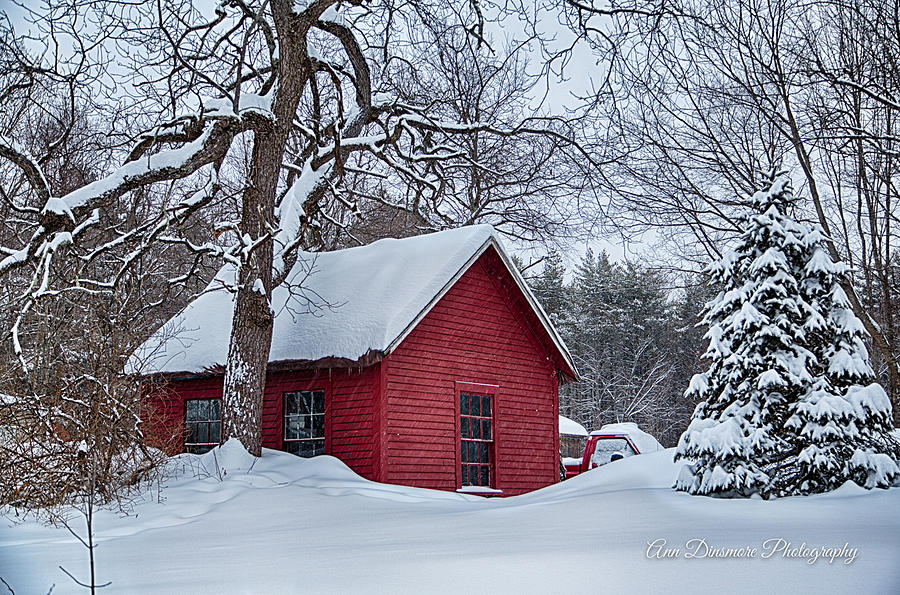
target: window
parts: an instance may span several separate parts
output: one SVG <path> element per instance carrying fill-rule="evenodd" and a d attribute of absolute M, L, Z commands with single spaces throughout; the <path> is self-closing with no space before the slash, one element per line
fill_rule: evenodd
<path fill-rule="evenodd" d="M 291 392 L 284 394 L 284 450 L 293 454 L 303 457 L 309 457 L 324 454 L 325 450 L 325 390 L 320 390 Z"/>
<path fill-rule="evenodd" d="M 487 395 L 480 395 L 462 392 L 460 396 L 460 430 L 461 438 L 460 442 L 462 486 L 479 486 L 490 487 L 493 482 L 492 472 L 493 456 L 493 445 L 492 414 L 493 408 L 492 397 Z"/>
<path fill-rule="evenodd" d="M 635 452 L 624 438 L 610 437 L 599 439 L 596 444 L 595 450 L 591 458 L 591 466 L 593 467 L 602 465 L 611 462 L 613 455 L 620 455 L 623 457 L 629 457 L 635 455 Z"/>
<path fill-rule="evenodd" d="M 185 422 L 187 433 L 185 444 L 185 452 L 197 454 L 204 454 L 221 443 L 221 428 L 222 424 L 221 407 L 221 399 L 207 399 L 205 400 L 186 400 L 186 415 Z"/>
<path fill-rule="evenodd" d="M 560 434 L 560 453 L 562 457 L 582 459 L 587 441 L 587 437 L 574 435 Z"/>

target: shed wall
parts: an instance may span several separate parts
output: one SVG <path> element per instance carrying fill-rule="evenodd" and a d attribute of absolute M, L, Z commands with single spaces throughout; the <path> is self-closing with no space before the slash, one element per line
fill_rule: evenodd
<path fill-rule="evenodd" d="M 380 374 L 380 364 L 365 368 L 348 368 L 303 370 L 286 372 L 270 372 L 267 377 L 263 408 L 263 447 L 282 450 L 284 392 L 321 389 L 326 390 L 326 452 L 339 458 L 358 474 L 371 478 L 376 477 L 377 467 L 375 405 Z M 151 433 L 156 444 L 162 446 L 172 455 L 183 450 L 183 426 L 185 414 L 185 400 L 192 399 L 222 398 L 223 376 L 170 380 L 163 390 L 155 391 L 149 402 Z"/>
<path fill-rule="evenodd" d="M 263 447 L 282 449 L 283 395 L 287 391 L 326 389 L 326 452 L 339 458 L 359 474 L 372 480 L 455 491 L 461 484 L 460 460 L 459 393 L 462 389 L 494 396 L 494 487 L 503 490 L 504 495 L 514 495 L 552 484 L 559 477 L 558 384 L 559 355 L 497 254 L 490 248 L 467 270 L 386 360 L 365 368 L 318 369 L 268 373 L 263 414 Z M 169 381 L 167 388 L 150 399 L 152 435 L 171 453 L 182 451 L 185 399 L 222 397 L 222 375 Z"/>
<path fill-rule="evenodd" d="M 387 463 L 387 482 L 451 490 L 461 487 L 459 452 L 459 390 L 481 391 L 495 396 L 494 428 L 495 486 L 507 495 L 519 494 L 554 483 L 559 477 L 558 438 L 558 396 L 556 372 L 539 331 L 527 315 L 528 306 L 517 290 L 511 290 L 513 281 L 495 253 L 489 250 L 465 273 L 386 360 Z"/>

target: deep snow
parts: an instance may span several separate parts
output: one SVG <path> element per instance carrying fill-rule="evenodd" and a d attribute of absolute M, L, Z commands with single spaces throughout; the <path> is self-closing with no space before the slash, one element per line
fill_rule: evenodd
<path fill-rule="evenodd" d="M 231 442 L 205 456 L 181 455 L 172 461 L 177 474 L 165 483 L 160 504 L 154 491 L 125 518 L 105 512 L 97 516 L 98 579 L 113 581 L 106 593 L 428 593 L 489 592 L 516 593 L 595 593 L 622 590 L 633 593 L 900 593 L 900 489 L 867 491 L 850 484 L 831 494 L 778 500 L 720 500 L 679 493 L 670 488 L 679 469 L 671 461 L 673 449 L 618 461 L 546 489 L 509 499 L 485 499 L 475 496 L 380 484 L 361 479 L 331 456 L 306 460 L 268 449 L 257 462 Z M 82 578 L 87 572 L 86 551 L 63 529 L 5 519 L 0 525 L 0 575 L 19 593 L 77 593 L 83 593 L 56 567 L 61 564 Z M 688 558 L 688 552 L 705 547 L 694 538 L 714 547 L 757 548 L 757 555 L 730 559 Z M 764 556 L 763 543 L 780 538 L 810 550 L 803 557 Z M 845 547 L 858 549 L 851 564 L 847 551 L 830 563 L 821 557 L 823 547 Z M 657 559 L 667 548 L 680 548 L 677 557 Z M 817 550 L 820 559 L 808 563 Z"/>

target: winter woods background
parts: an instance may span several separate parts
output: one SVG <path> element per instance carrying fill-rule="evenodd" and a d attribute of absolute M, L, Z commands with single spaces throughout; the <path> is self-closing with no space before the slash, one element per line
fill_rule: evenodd
<path fill-rule="evenodd" d="M 584 39 L 610 64 L 603 80 L 583 111 L 604 131 L 603 144 L 621 147 L 621 155 L 603 172 L 611 223 L 625 234 L 652 227 L 669 238 L 669 246 L 687 259 L 706 261 L 719 258 L 748 206 L 745 198 L 764 185 L 764 173 L 781 164 L 791 169 L 797 194 L 804 197 L 799 216 L 822 226 L 830 258 L 849 264 L 852 272 L 844 288 L 873 343 L 873 359 L 896 403 L 897 372 L 894 304 L 897 296 L 896 241 L 896 122 L 900 76 L 894 57 L 900 45 L 895 4 L 874 0 L 799 3 L 741 0 L 728 2 L 618 3 L 616 16 L 595 7 L 573 8 L 570 21 L 594 23 L 603 33 L 580 26 Z M 603 24 L 609 17 L 616 23 L 609 34 Z"/>
<path fill-rule="evenodd" d="M 675 445 L 696 402 L 684 396 L 684 388 L 697 366 L 703 350 L 703 330 L 696 327 L 697 315 L 709 292 L 694 276 L 685 276 L 691 286 L 645 265 L 611 262 L 605 251 L 597 255 L 589 250 L 568 275 L 559 254 L 552 254 L 530 284 L 571 350 L 581 377 L 579 382 L 562 387 L 560 393 L 561 413 L 595 430 L 605 423 L 635 421 L 666 445 Z"/>
<path fill-rule="evenodd" d="M 822 227 L 827 255 L 849 267 L 842 288 L 868 334 L 874 366 L 898 412 L 896 219 L 897 115 L 900 108 L 900 24 L 892 3 L 870 0 L 808 3 L 774 2 L 507 2 L 356 1 L 80 2 L 14 5 L 0 29 L 0 286 L 3 364 L 0 393 L 28 396 L 29 414 L 5 425 L 52 433 L 71 421 L 75 438 L 85 394 L 100 400 L 87 408 L 128 422 L 127 445 L 143 441 L 137 388 L 120 391 L 124 363 L 136 344 L 201 290 L 221 265 L 237 266 L 235 321 L 226 379 L 226 432 L 258 451 L 258 418 L 271 318 L 266 302 L 299 248 L 317 250 L 478 222 L 492 223 L 512 240 L 539 246 L 544 262 L 525 271 L 575 354 L 584 381 L 564 389 L 562 411 L 591 427 L 611 421 L 638 421 L 671 446 L 686 426 L 697 396 L 683 396 L 704 347 L 695 324 L 703 304 L 717 293 L 697 274 L 742 231 L 739 222 L 775 165 L 790 169 L 797 191 L 796 217 Z M 622 237 L 645 243 L 638 257 L 620 263 L 583 250 L 591 240 Z"/>

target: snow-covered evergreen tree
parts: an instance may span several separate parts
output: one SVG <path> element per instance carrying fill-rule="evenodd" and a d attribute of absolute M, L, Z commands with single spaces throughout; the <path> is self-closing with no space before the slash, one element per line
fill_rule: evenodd
<path fill-rule="evenodd" d="M 731 496 L 767 495 L 772 479 L 770 472 L 791 446 L 780 430 L 788 416 L 789 404 L 797 401 L 812 379 L 807 369 L 812 354 L 802 346 L 805 322 L 811 309 L 800 294 L 801 274 L 805 262 L 802 229 L 784 214 L 794 197 L 783 180 L 774 183 L 768 191 L 758 193 L 752 198 L 759 213 L 750 217 L 737 245 L 710 268 L 713 278 L 723 289 L 707 306 L 703 320 L 710 328 L 706 336 L 711 341 L 705 356 L 713 360 L 709 370 L 692 378 L 687 396 L 701 398 L 688 428 L 679 441 L 676 457 L 690 459 L 676 482 L 676 488 L 696 494 Z"/>
<path fill-rule="evenodd" d="M 773 492 L 780 495 L 829 491 L 850 480 L 864 487 L 890 487 L 900 474 L 896 461 L 900 456 L 900 448 L 891 435 L 891 403 L 883 388 L 876 382 L 863 339 L 865 331 L 862 323 L 854 314 L 841 284 L 846 278 L 847 265 L 833 262 L 823 247 L 821 229 L 816 226 L 810 228 L 803 241 L 811 255 L 804 270 L 805 278 L 802 288 L 814 310 L 806 325 L 806 343 L 816 356 L 815 381 L 796 406 L 786 425 L 798 452 L 796 466 L 785 466 L 773 481 Z"/>
<path fill-rule="evenodd" d="M 874 377 L 863 342 L 863 327 L 851 310 L 840 284 L 846 268 L 833 262 L 822 248 L 822 232 L 816 227 L 798 223 L 786 215 L 794 199 L 787 177 L 776 177 L 768 188 L 752 197 L 758 213 L 750 217 L 738 244 L 710 269 L 723 291 L 707 305 L 704 320 L 710 327 L 708 356 L 713 362 L 707 373 L 695 375 L 686 394 L 703 399 L 679 443 L 675 458 L 690 460 L 679 476 L 675 488 L 693 493 L 730 497 L 757 494 L 767 497 L 828 491 L 849 479 L 867 487 L 886 487 L 896 481 L 898 446 L 890 435 L 891 406 L 881 386 L 870 383 Z"/>

